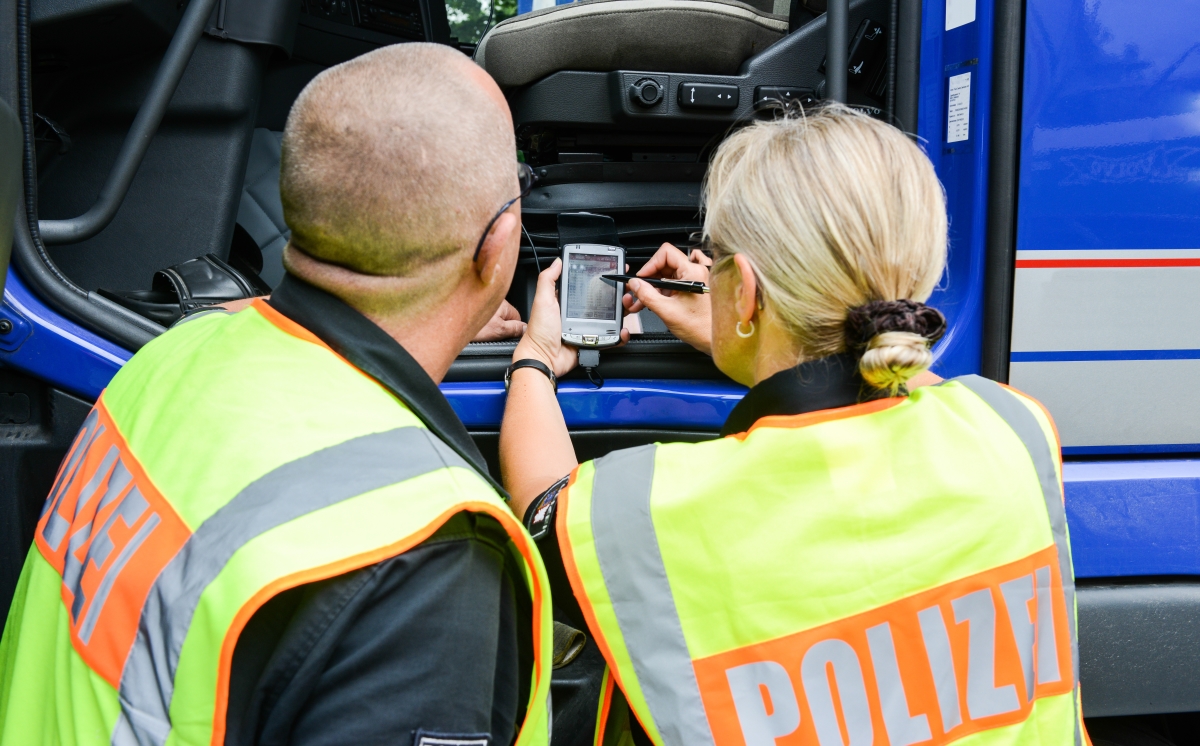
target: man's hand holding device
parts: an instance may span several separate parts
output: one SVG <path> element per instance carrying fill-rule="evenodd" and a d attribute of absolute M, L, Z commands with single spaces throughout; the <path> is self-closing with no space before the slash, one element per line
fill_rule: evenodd
<path fill-rule="evenodd" d="M 513 362 L 529 358 L 546 364 L 558 378 L 572 370 L 577 365 L 577 352 L 575 348 L 563 343 L 561 313 L 556 291 L 556 284 L 562 272 L 563 266 L 561 259 L 555 259 L 551 265 L 539 275 L 537 287 L 526 331 L 514 352 Z M 628 332 L 621 332 L 621 341 L 628 341 Z"/>
<path fill-rule="evenodd" d="M 659 290 L 644 282 L 631 280 L 628 285 L 629 293 L 622 296 L 616 284 L 599 278 L 603 274 L 616 274 L 625 265 L 623 251 L 614 265 L 606 258 L 595 267 L 584 267 L 576 274 L 586 276 L 589 270 L 595 270 L 595 281 L 611 289 L 617 300 L 630 315 L 647 307 L 662 319 L 672 333 L 702 351 L 711 354 L 711 295 L 704 293 Z M 564 342 L 564 320 L 568 320 L 569 328 L 581 329 L 573 315 L 581 309 L 559 304 L 555 288 L 565 266 L 560 258 L 540 274 L 526 332 L 514 352 L 513 361 L 536 360 L 544 364 L 559 378 L 570 371 L 578 364 L 576 347 Z M 693 251 L 690 257 L 671 244 L 664 244 L 638 273 L 638 277 L 702 283 L 709 287 L 711 262 L 702 252 Z M 614 308 L 611 319 L 582 319 L 606 324 L 602 330 L 619 329 L 619 344 L 629 340 L 629 332 L 621 328 L 621 313 Z M 570 300 L 571 278 L 566 278 L 563 296 Z M 570 245 L 564 249 L 564 255 L 570 256 L 569 251 L 579 245 Z M 593 316 L 600 313 L 598 303 L 593 309 Z M 596 301 L 606 297 L 596 292 Z"/>

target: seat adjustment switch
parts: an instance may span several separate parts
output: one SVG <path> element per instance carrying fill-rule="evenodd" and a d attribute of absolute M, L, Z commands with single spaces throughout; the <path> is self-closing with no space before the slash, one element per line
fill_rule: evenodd
<path fill-rule="evenodd" d="M 634 104 L 645 107 L 650 107 L 658 104 L 663 98 L 663 93 L 662 88 L 658 82 L 652 79 L 641 79 L 629 87 L 629 97 Z"/>
<path fill-rule="evenodd" d="M 795 102 L 799 102 L 800 106 L 806 108 L 812 106 L 817 102 L 812 89 L 796 87 L 780 86 L 757 86 L 754 91 L 754 102 L 755 108 L 763 108 L 773 105 L 785 105 Z"/>
<path fill-rule="evenodd" d="M 706 83 L 698 83 L 684 82 L 679 84 L 678 97 L 679 105 L 691 108 L 719 109 L 724 110 L 735 109 L 739 103 L 739 88 L 734 85 Z"/>

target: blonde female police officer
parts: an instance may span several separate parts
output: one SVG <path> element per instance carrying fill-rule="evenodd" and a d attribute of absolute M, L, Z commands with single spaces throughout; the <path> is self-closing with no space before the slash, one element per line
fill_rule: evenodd
<path fill-rule="evenodd" d="M 942 744 L 974 733 L 973 744 L 1080 744 L 1086 740 L 1079 716 L 1074 589 L 1061 492 L 1059 449 L 1051 420 L 1035 400 L 973 375 L 908 391 L 905 384 L 931 364 L 930 346 L 945 330 L 941 314 L 924 304 L 945 267 L 948 228 L 943 193 L 928 159 L 897 130 L 841 106 L 812 114 L 753 124 L 725 140 L 711 163 L 705 187 L 704 239 L 713 267 L 666 245 L 639 274 L 709 281 L 712 296 L 668 295 L 632 281 L 629 309 L 651 308 L 682 339 L 711 354 L 719 369 L 751 390 L 731 414 L 718 441 L 633 447 L 578 466 L 549 378 L 535 365 L 514 370 L 500 443 L 505 480 L 534 535 L 558 537 L 541 543 L 552 573 L 567 580 L 579 610 L 637 721 L 655 745 Z M 565 374 L 574 363 L 574 352 L 561 346 L 554 288 L 558 265 L 542 273 L 529 328 L 514 354 Z M 596 738 L 603 738 L 616 706 L 602 701 Z"/>

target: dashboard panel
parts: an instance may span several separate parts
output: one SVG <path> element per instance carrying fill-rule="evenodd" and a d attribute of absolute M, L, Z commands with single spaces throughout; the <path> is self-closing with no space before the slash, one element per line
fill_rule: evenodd
<path fill-rule="evenodd" d="M 452 37 L 444 2 L 440 0 L 306 0 L 301 15 L 300 23 L 313 29 L 376 43 L 395 43 L 399 41 L 426 41 L 457 46 L 457 40 Z"/>

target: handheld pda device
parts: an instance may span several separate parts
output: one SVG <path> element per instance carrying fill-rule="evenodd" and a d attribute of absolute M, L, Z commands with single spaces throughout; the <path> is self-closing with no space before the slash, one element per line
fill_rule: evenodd
<path fill-rule="evenodd" d="M 603 275 L 623 272 L 625 267 L 625 253 L 622 247 L 598 244 L 568 244 L 563 247 L 563 272 L 561 280 L 560 299 L 563 341 L 576 347 L 597 349 L 619 345 L 623 311 L 622 299 L 625 284 L 604 279 Z"/>

